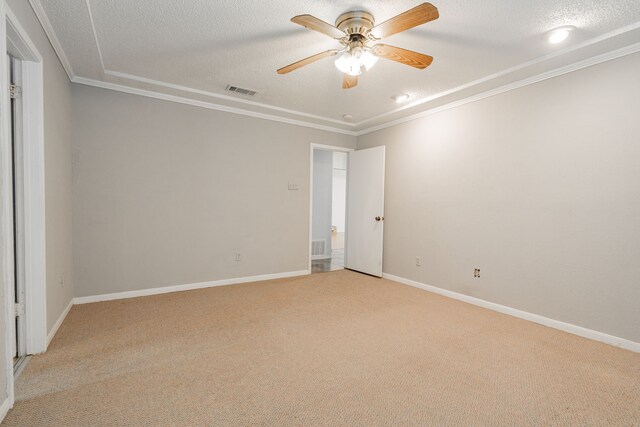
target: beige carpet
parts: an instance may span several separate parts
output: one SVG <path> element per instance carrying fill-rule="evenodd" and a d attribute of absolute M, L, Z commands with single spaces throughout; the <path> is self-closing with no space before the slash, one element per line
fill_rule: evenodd
<path fill-rule="evenodd" d="M 237 425 L 354 426 L 445 425 L 576 426 L 640 426 L 640 355 L 398 284 L 346 271 L 303 277 L 77 306 L 72 309 L 46 354 L 34 357 L 17 382 L 16 403 L 4 422 L 11 426 L 214 426 Z"/>

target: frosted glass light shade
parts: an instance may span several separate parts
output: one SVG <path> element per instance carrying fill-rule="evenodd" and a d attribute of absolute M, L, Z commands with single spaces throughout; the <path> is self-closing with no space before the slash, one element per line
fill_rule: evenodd
<path fill-rule="evenodd" d="M 361 74 L 363 70 L 363 68 L 368 71 L 376 64 L 378 57 L 372 54 L 370 50 L 358 47 L 348 51 L 346 51 L 336 59 L 335 64 L 338 69 L 342 72 L 352 76 L 357 76 Z"/>
<path fill-rule="evenodd" d="M 369 71 L 377 62 L 378 61 L 378 57 L 374 55 L 369 51 L 365 51 L 361 56 L 360 59 L 366 70 Z"/>
<path fill-rule="evenodd" d="M 337 69 L 344 73 L 348 74 L 352 76 L 357 76 L 361 74 L 362 70 L 361 71 L 362 64 L 360 60 L 347 51 L 342 54 L 335 62 Z"/>

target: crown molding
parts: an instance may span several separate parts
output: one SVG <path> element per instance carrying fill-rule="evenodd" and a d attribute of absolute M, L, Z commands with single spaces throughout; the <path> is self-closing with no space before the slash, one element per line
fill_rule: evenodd
<path fill-rule="evenodd" d="M 343 121 L 322 116 L 305 113 L 301 111 L 288 109 L 271 105 L 207 91 L 161 81 L 116 71 L 105 69 L 104 74 L 114 77 L 126 79 L 143 83 L 196 94 L 222 100 L 234 102 L 251 106 L 280 112 L 316 120 L 354 128 L 356 124 Z"/>
<path fill-rule="evenodd" d="M 123 85 L 76 76 L 60 42 L 39 0 L 28 0 L 63 67 L 70 81 L 75 83 L 142 96 L 204 108 L 252 117 L 267 120 L 352 136 L 356 136 L 356 132 L 325 125 L 268 114 L 218 104 L 210 102 L 206 102 L 159 92 L 135 88 Z M 126 78 L 150 84 L 196 93 L 247 104 L 257 107 L 267 108 L 285 113 L 336 123 L 344 126 L 355 127 L 350 123 L 341 122 L 337 120 L 272 106 L 213 93 L 171 84 L 108 70 L 103 68 L 103 73 L 115 77 Z M 97 47 L 102 66 L 104 67 L 103 59 L 99 44 L 91 10 L 88 0 L 84 0 L 88 10 L 95 42 Z"/>
<path fill-rule="evenodd" d="M 246 116 L 304 127 L 352 136 L 356 136 L 356 132 L 293 119 L 262 113 L 247 110 L 183 97 L 123 85 L 80 77 L 74 77 L 71 81 L 75 83 L 121 92 L 136 95 L 193 106 L 219 111 Z"/>
<path fill-rule="evenodd" d="M 595 65 L 612 60 L 635 53 L 640 52 L 640 43 L 636 43 L 628 46 L 599 55 L 562 67 L 527 78 L 493 89 L 459 100 L 455 101 L 405 117 L 365 129 L 357 132 L 357 136 L 363 135 L 400 124 L 415 120 L 467 104 L 530 85 Z"/>
<path fill-rule="evenodd" d="M 91 27 L 99 58 L 102 71 L 104 72 L 105 68 L 104 60 L 98 39 L 97 33 L 93 16 L 92 10 L 90 5 L 89 0 L 85 0 L 85 4 L 87 9 Z"/>
<path fill-rule="evenodd" d="M 548 71 L 433 108 L 428 108 L 420 112 L 362 129 L 366 124 L 456 93 L 509 74 L 544 62 L 629 32 L 640 29 L 640 21 L 565 48 L 451 89 L 366 119 L 356 123 L 350 123 L 339 120 L 234 97 L 107 69 L 105 67 L 89 0 L 84 1 L 87 8 L 96 46 L 104 75 L 217 99 L 309 119 L 299 120 L 272 114 L 256 112 L 248 109 L 235 107 L 173 95 L 154 90 L 142 89 L 120 84 L 76 76 L 49 20 L 39 0 L 28 0 L 43 28 L 52 46 L 71 81 L 76 83 L 205 108 L 306 127 L 353 136 L 359 136 L 444 111 L 584 68 L 640 51 L 640 43 L 634 44 Z M 316 123 L 316 121 L 335 123 L 338 127 Z M 354 130 L 341 129 L 347 127 Z"/>
<path fill-rule="evenodd" d="M 92 11 L 89 0 L 85 0 L 85 4 L 87 9 L 94 38 L 103 74 L 115 77 L 166 88 L 205 96 L 217 99 L 248 105 L 254 107 L 275 111 L 296 116 L 304 117 L 315 120 L 354 128 L 355 124 L 322 116 L 305 113 L 301 111 L 293 110 L 230 96 L 176 84 L 166 82 L 135 75 L 108 69 L 106 68 Z"/>
<path fill-rule="evenodd" d="M 75 78 L 75 74 L 60 42 L 39 0 L 28 0 L 30 5 L 42 27 L 49 41 L 68 77 L 71 81 Z"/>
<path fill-rule="evenodd" d="M 435 94 L 431 96 L 417 100 L 411 103 L 363 120 L 354 124 L 358 127 L 362 127 L 366 123 L 381 119 L 388 116 L 438 99 L 487 82 L 500 77 L 506 76 L 510 74 L 544 62 L 576 51 L 624 34 L 636 30 L 640 29 L 640 22 L 637 22 L 600 35 L 568 47 L 554 51 L 539 57 L 481 78 Z M 534 78 L 539 75 L 529 77 Z M 540 75 L 547 73 L 541 73 Z"/>

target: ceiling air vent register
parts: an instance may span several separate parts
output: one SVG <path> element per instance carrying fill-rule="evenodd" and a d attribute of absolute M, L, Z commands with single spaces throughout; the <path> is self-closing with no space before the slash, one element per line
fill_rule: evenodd
<path fill-rule="evenodd" d="M 231 85 L 229 85 L 224 89 L 227 91 L 237 93 L 248 96 L 254 97 L 257 93 L 257 91 L 255 91 Z"/>

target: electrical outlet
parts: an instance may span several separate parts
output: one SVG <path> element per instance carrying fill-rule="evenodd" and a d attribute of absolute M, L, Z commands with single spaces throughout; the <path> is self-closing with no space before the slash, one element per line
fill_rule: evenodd
<path fill-rule="evenodd" d="M 480 278 L 480 269 L 476 268 L 475 270 L 474 268 L 474 278 Z"/>
<path fill-rule="evenodd" d="M 416 266 L 421 266 L 421 258 L 418 256 L 416 256 Z"/>
<path fill-rule="evenodd" d="M 60 276 L 60 281 L 59 283 L 61 288 L 64 288 L 66 280 L 65 274 L 63 271 Z"/>
<path fill-rule="evenodd" d="M 235 261 L 241 261 L 241 254 L 240 252 L 236 252 L 235 257 Z"/>

